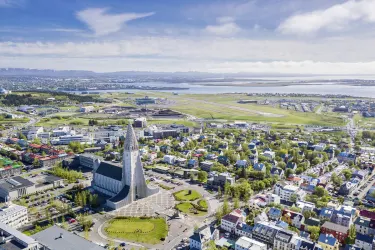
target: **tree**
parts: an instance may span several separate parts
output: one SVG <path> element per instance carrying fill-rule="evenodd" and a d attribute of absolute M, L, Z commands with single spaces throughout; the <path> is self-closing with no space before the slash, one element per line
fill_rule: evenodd
<path fill-rule="evenodd" d="M 221 223 L 221 220 L 223 216 L 223 213 L 222 208 L 218 208 L 215 214 L 215 216 L 217 223 Z"/>
<path fill-rule="evenodd" d="M 207 250 L 218 250 L 218 248 L 217 248 L 214 240 L 210 240 L 208 243 L 208 245 Z"/>
<path fill-rule="evenodd" d="M 295 194 L 292 194 L 290 199 L 293 203 L 297 203 L 296 202 L 298 198 L 299 197 Z"/>
<path fill-rule="evenodd" d="M 352 224 L 349 229 L 349 233 L 347 238 L 346 239 L 346 243 L 349 244 L 353 244 L 355 243 L 356 235 L 356 229 L 354 224 Z"/>
<path fill-rule="evenodd" d="M 338 202 L 341 204 L 343 204 L 345 200 L 343 196 L 342 198 L 341 196 L 337 198 Z"/>
<path fill-rule="evenodd" d="M 337 174 L 336 173 L 332 173 L 331 178 L 331 180 L 335 186 L 339 187 L 340 186 L 343 184 L 343 181 L 341 177 L 337 176 Z"/>
<path fill-rule="evenodd" d="M 42 144 L 40 138 L 37 138 L 37 137 L 33 139 L 32 143 L 34 144 L 41 145 Z"/>
<path fill-rule="evenodd" d="M 342 172 L 342 173 L 346 179 L 347 180 L 349 180 L 350 179 L 352 175 L 352 171 L 349 169 L 344 169 Z"/>
<path fill-rule="evenodd" d="M 207 178 L 208 176 L 207 172 L 203 171 L 199 171 L 198 174 L 198 181 L 202 183 L 203 183 L 207 182 Z"/>
<path fill-rule="evenodd" d="M 220 198 L 222 197 L 222 193 L 221 188 L 219 185 L 218 190 L 217 197 Z"/>
<path fill-rule="evenodd" d="M 230 213 L 230 209 L 229 204 L 227 199 L 225 197 L 224 202 L 222 206 L 222 214 L 225 215 L 226 215 Z"/>
<path fill-rule="evenodd" d="M 311 211 L 307 210 L 303 212 L 303 217 L 304 215 L 305 219 L 307 219 L 311 217 Z"/>
<path fill-rule="evenodd" d="M 240 202 L 238 197 L 236 197 L 235 196 L 233 205 L 234 209 L 240 208 Z"/>
<path fill-rule="evenodd" d="M 327 192 L 323 187 L 317 186 L 315 188 L 314 194 L 318 196 L 318 197 L 322 197 L 326 195 Z"/>
<path fill-rule="evenodd" d="M 310 232 L 310 237 L 313 241 L 317 241 L 319 237 L 320 233 L 320 227 L 318 226 L 308 226 L 307 230 Z"/>
<path fill-rule="evenodd" d="M 25 135 L 23 133 L 19 132 L 19 139 L 27 140 L 27 139 Z"/>
<path fill-rule="evenodd" d="M 289 210 L 300 213 L 301 212 L 301 208 L 294 206 L 293 206 L 289 208 Z"/>
<path fill-rule="evenodd" d="M 230 189 L 230 184 L 227 182 L 225 182 L 224 187 L 224 193 L 225 195 L 229 195 Z"/>
<path fill-rule="evenodd" d="M 190 181 L 193 182 L 195 177 L 193 172 L 191 172 L 190 175 Z"/>
<path fill-rule="evenodd" d="M 285 170 L 286 166 L 286 163 L 282 161 L 280 162 L 278 162 L 277 167 L 281 168 L 281 169 Z"/>
<path fill-rule="evenodd" d="M 38 158 L 34 158 L 33 162 L 32 166 L 33 164 L 33 167 L 39 167 L 40 166 L 40 162 Z"/>
<path fill-rule="evenodd" d="M 285 175 L 287 178 L 292 174 L 294 173 L 293 170 L 288 168 L 287 170 L 286 168 Z"/>

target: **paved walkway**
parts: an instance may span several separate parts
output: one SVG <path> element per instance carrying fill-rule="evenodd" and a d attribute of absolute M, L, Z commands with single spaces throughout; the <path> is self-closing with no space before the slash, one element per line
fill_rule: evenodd
<path fill-rule="evenodd" d="M 173 209 L 175 202 L 173 195 L 171 193 L 164 190 L 161 190 L 160 192 L 152 196 L 138 200 L 129 205 L 109 213 L 113 216 L 131 216 L 135 217 L 144 216 L 152 216 L 156 215 L 155 212 L 161 213 L 165 213 L 169 210 Z"/>

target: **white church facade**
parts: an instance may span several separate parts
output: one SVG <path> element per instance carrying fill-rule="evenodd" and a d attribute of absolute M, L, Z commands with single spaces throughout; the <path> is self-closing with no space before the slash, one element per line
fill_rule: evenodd
<path fill-rule="evenodd" d="M 151 188 L 147 186 L 144 174 L 137 140 L 132 126 L 129 123 L 124 145 L 123 161 L 122 164 L 96 160 L 94 163 L 94 172 L 92 186 L 95 190 L 111 197 L 106 202 L 107 206 L 113 209 L 118 209 L 129 204 L 138 199 L 144 198 L 159 192 L 159 188 Z"/>

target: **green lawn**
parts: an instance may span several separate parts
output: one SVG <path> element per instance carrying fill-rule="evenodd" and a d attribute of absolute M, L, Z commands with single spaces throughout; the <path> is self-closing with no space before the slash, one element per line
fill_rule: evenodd
<path fill-rule="evenodd" d="M 120 217 L 110 220 L 104 230 L 108 236 L 114 238 L 128 240 L 142 243 L 153 244 L 157 244 L 165 240 L 168 234 L 168 227 L 164 218 L 140 218 L 134 217 L 132 218 Z"/>
<path fill-rule="evenodd" d="M 167 98 L 176 100 L 176 104 L 171 106 L 171 109 L 195 116 L 200 118 L 220 120 L 226 120 L 230 121 L 239 120 L 254 122 L 280 123 L 287 124 L 306 124 L 328 126 L 339 126 L 344 125 L 344 121 L 336 114 L 330 113 L 321 114 L 311 113 L 306 113 L 287 110 L 267 105 L 247 104 L 242 104 L 236 103 L 242 99 L 251 99 L 245 95 L 215 95 L 203 94 L 201 95 L 182 95 L 177 97 L 171 96 Z M 260 99 L 258 98 L 250 98 L 253 99 Z"/>
<path fill-rule="evenodd" d="M 17 118 L 13 119 L 0 119 L 0 124 L 4 124 L 2 125 L 9 124 L 17 124 L 26 123 L 30 120 L 27 118 Z"/>
<path fill-rule="evenodd" d="M 171 186 L 164 185 L 160 183 L 158 185 L 162 188 L 166 190 L 171 190 L 175 188 L 173 187 L 169 187 Z"/>
<path fill-rule="evenodd" d="M 176 192 L 173 194 L 176 199 L 176 200 L 183 201 L 193 201 L 198 199 L 202 197 L 200 193 L 194 190 L 191 190 L 191 194 L 189 194 L 189 190 L 182 190 L 177 192 Z"/>
<path fill-rule="evenodd" d="M 262 112 L 274 114 L 273 116 L 258 114 L 250 107 L 245 107 L 242 111 L 234 108 L 216 106 L 213 104 L 201 104 L 197 105 L 189 104 L 191 105 L 183 104 L 184 105 L 173 106 L 172 109 L 201 118 L 220 120 L 226 120 L 230 121 L 239 120 L 254 122 L 267 122 L 274 123 L 297 124 L 306 124 L 328 126 L 341 126 L 345 124 L 341 118 L 334 115 L 309 113 L 297 112 L 279 109 L 276 113 L 272 110 L 264 110 L 264 106 L 260 108 L 259 112 Z"/>
<path fill-rule="evenodd" d="M 198 201 L 198 205 L 203 208 L 207 209 L 208 207 L 207 201 L 204 199 L 202 199 Z"/>
<path fill-rule="evenodd" d="M 152 124 L 175 124 L 184 125 L 190 127 L 198 126 L 196 125 L 198 124 L 192 121 L 186 120 L 148 120 L 147 123 L 151 125 Z"/>
<path fill-rule="evenodd" d="M 205 211 L 201 211 L 197 209 L 194 209 L 194 206 L 189 202 L 183 202 L 181 203 L 176 205 L 175 208 L 180 211 L 187 214 L 197 216 L 202 216 L 208 213 Z"/>
<path fill-rule="evenodd" d="M 61 118 L 51 117 L 41 119 L 36 125 L 39 126 L 50 127 L 66 125 L 76 125 L 74 124 L 83 125 L 88 125 L 88 119 L 77 118 L 75 117 L 61 116 Z"/>
<path fill-rule="evenodd" d="M 75 106 L 61 106 L 60 108 L 59 106 L 60 110 L 67 111 L 75 111 L 79 110 L 79 107 Z"/>

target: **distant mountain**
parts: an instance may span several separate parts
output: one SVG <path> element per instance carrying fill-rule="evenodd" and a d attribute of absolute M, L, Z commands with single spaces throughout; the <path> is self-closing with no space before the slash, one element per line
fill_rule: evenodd
<path fill-rule="evenodd" d="M 85 76 L 93 76 L 97 73 L 91 71 L 69 70 L 62 70 L 62 71 L 47 69 L 39 70 L 39 69 L 17 68 L 0 68 L 0 76 L 50 76 L 63 77 L 63 76 L 67 77 L 72 76 L 72 77 Z"/>
<path fill-rule="evenodd" d="M 38 76 L 61 77 L 101 77 L 99 76 L 108 77 L 126 77 L 145 78 L 149 77 L 172 78 L 218 78 L 243 77 L 254 77 L 289 76 L 297 76 L 295 75 L 278 74 L 244 73 L 219 73 L 197 72 L 193 71 L 183 72 L 162 72 L 140 71 L 123 71 L 115 72 L 99 73 L 91 71 L 77 70 L 63 70 L 41 69 L 17 68 L 0 68 L 0 76 Z"/>
<path fill-rule="evenodd" d="M 321 76 L 323 77 L 334 76 L 338 75 L 328 75 L 306 74 L 290 74 L 268 73 L 248 73 L 244 72 L 232 73 L 213 73 L 192 71 L 182 72 L 163 72 L 141 71 L 126 71 L 112 72 L 100 73 L 92 71 L 76 70 L 63 70 L 41 69 L 17 68 L 0 68 L 0 76 L 34 76 L 57 77 L 113 77 L 136 78 L 140 79 L 155 78 L 166 79 L 164 80 L 181 78 L 182 79 L 194 79 L 217 78 L 225 79 L 236 78 L 247 78 L 247 80 L 254 78 L 281 77 L 288 77 Z M 341 75 L 345 77 L 345 74 Z"/>

